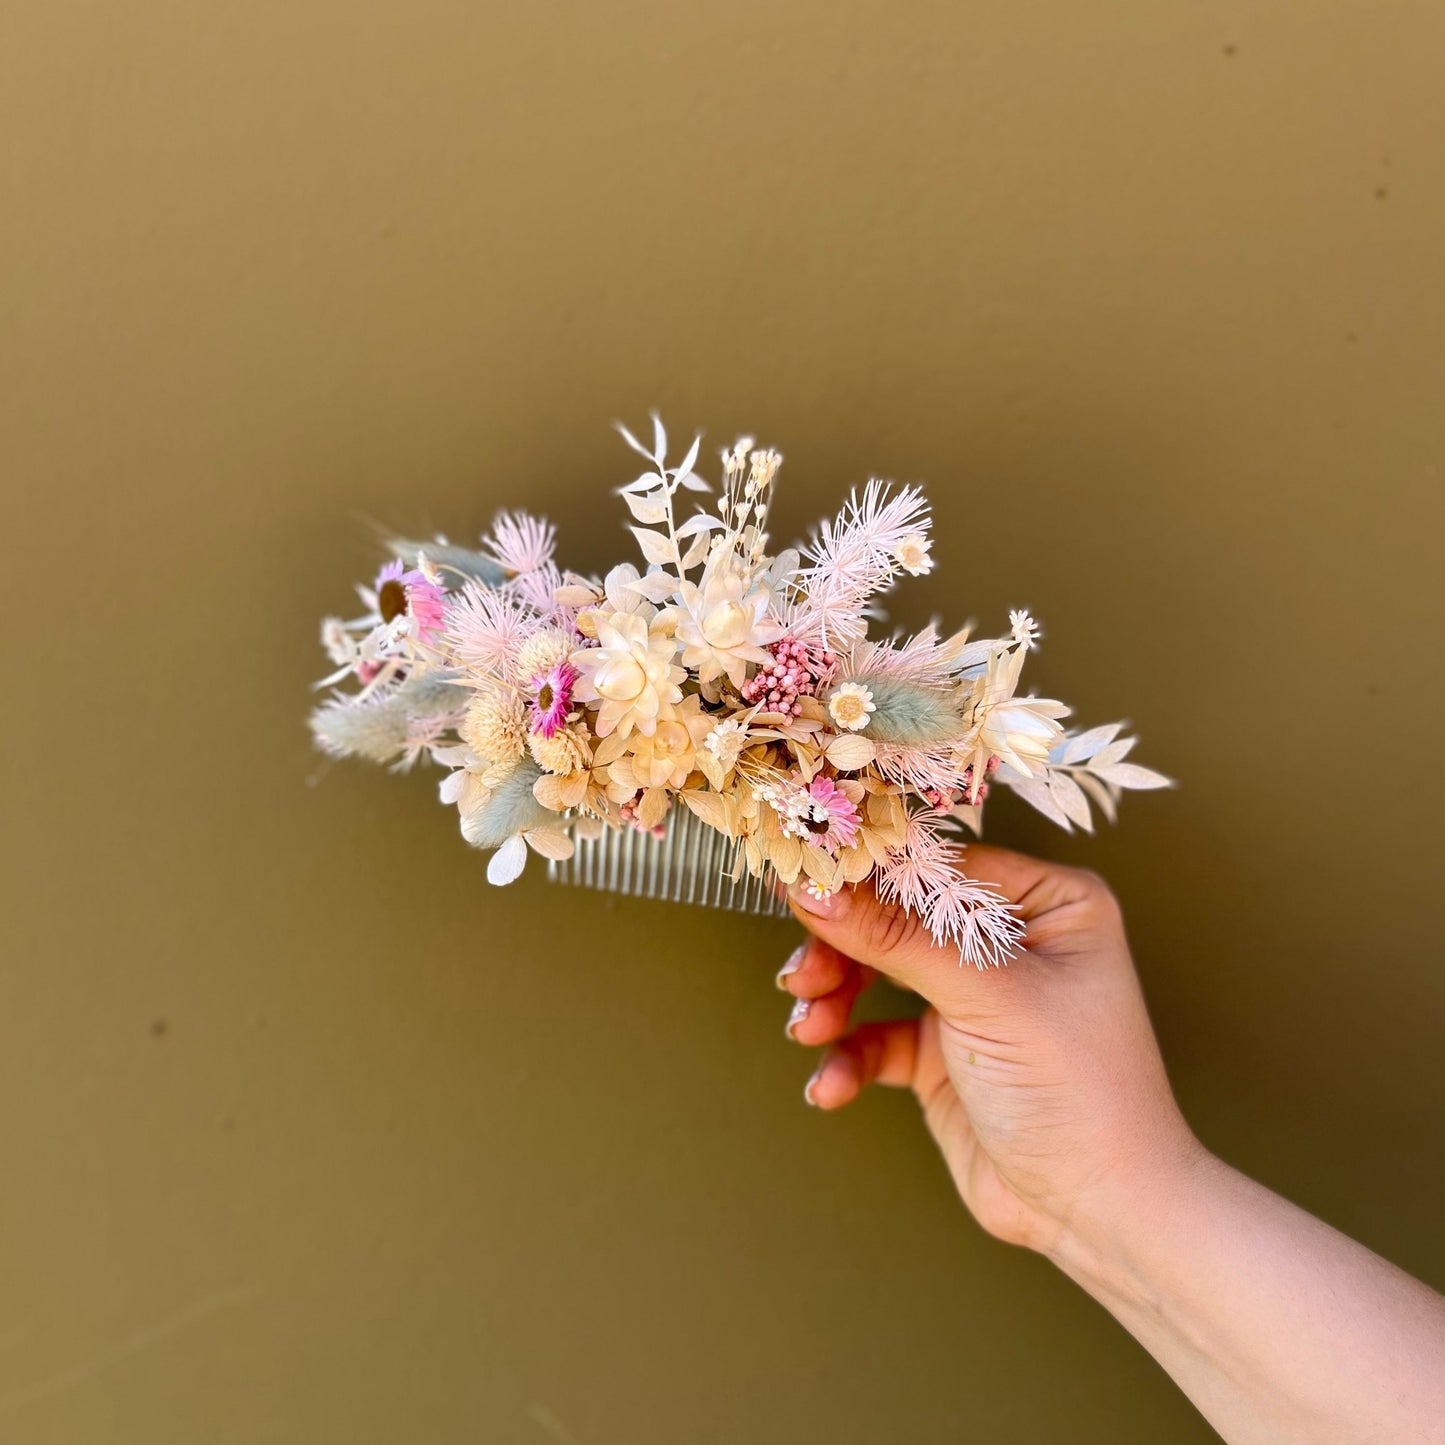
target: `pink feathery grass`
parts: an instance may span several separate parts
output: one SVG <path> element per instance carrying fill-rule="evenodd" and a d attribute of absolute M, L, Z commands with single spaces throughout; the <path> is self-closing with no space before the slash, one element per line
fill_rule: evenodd
<path fill-rule="evenodd" d="M 540 570 L 550 562 L 554 553 L 556 530 L 550 523 L 522 511 L 510 512 L 502 511 L 495 519 L 491 530 L 482 540 L 483 549 L 506 571 L 514 576 Z"/>
<path fill-rule="evenodd" d="M 898 575 L 899 566 L 892 552 L 905 536 L 928 531 L 930 520 L 928 506 L 919 487 L 905 487 L 893 492 L 885 481 L 870 480 L 860 496 L 856 491 L 835 520 L 825 520 L 804 551 L 804 566 L 794 575 L 793 586 L 799 595 L 786 620 L 793 635 L 802 641 L 837 651 L 853 645 L 866 634 L 865 608 L 869 598 L 888 587 Z"/>
<path fill-rule="evenodd" d="M 938 944 L 957 946 L 962 960 L 980 968 L 1003 965 L 1023 937 L 1024 926 L 1006 900 L 990 887 L 966 876 L 962 869 L 963 847 L 939 831 L 945 815 L 929 808 L 912 813 L 907 822 L 903 847 L 892 854 L 877 870 L 876 889 L 881 900 L 897 903 L 923 921 Z"/>
<path fill-rule="evenodd" d="M 579 675 L 577 669 L 569 662 L 563 660 L 532 680 L 533 699 L 528 708 L 532 732 L 550 740 L 564 726 L 570 710 L 573 690 Z"/>
<path fill-rule="evenodd" d="M 446 634 L 457 659 L 466 669 L 490 677 L 510 680 L 515 657 L 521 645 L 540 625 L 535 609 L 508 591 L 469 583 L 453 596 L 447 619 Z"/>

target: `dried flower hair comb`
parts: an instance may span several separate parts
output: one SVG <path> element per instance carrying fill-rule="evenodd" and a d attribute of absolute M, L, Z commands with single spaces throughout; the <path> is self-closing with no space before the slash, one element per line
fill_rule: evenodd
<path fill-rule="evenodd" d="M 465 839 L 495 852 L 486 871 L 493 884 L 512 882 L 535 850 L 558 882 L 755 912 L 784 913 L 781 889 L 802 879 L 819 896 L 873 877 L 878 893 L 922 917 L 936 939 L 976 966 L 1005 962 L 1022 929 L 1006 901 L 963 871 L 963 837 L 978 833 L 989 786 L 1003 784 L 1065 829 L 1091 828 L 1091 802 L 1112 821 L 1123 789 L 1167 787 L 1166 777 L 1125 760 L 1133 744 L 1118 723 L 1066 734 L 1062 702 L 1017 694 L 1021 668 L 1040 631 L 1026 611 L 1011 612 L 1009 635 L 971 641 L 967 632 L 869 640 L 868 609 L 900 576 L 931 571 L 930 513 L 920 489 L 871 481 L 802 548 L 769 554 L 765 529 L 780 456 L 743 440 L 724 452 L 717 503 L 679 517 L 682 494 L 712 491 L 694 470 L 700 443 L 668 467 L 666 434 L 657 420 L 651 449 L 620 428 L 648 469 L 620 488 L 647 571 L 624 562 L 600 580 L 558 570 L 552 526 L 523 513 L 501 513 L 477 550 L 396 539 L 355 620 L 326 619 L 321 640 L 337 669 L 319 685 L 334 689 L 310 720 L 320 748 L 408 768 L 424 756 L 447 767 L 440 798 L 457 806 Z"/>

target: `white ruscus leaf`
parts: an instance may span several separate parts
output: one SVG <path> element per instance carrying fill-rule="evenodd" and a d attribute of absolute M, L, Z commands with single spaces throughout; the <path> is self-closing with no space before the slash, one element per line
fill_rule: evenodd
<path fill-rule="evenodd" d="M 642 494 L 624 493 L 624 500 L 635 519 L 643 524 L 654 525 L 664 522 L 667 514 L 666 503 L 652 494 Z"/>
<path fill-rule="evenodd" d="M 666 566 L 675 565 L 678 560 L 675 546 L 668 537 L 641 527 L 630 528 L 636 537 L 646 562 L 655 565 Z"/>
<path fill-rule="evenodd" d="M 1117 809 L 1115 793 L 1107 783 L 1085 771 L 1081 770 L 1073 775 L 1077 783 L 1093 801 L 1111 824 L 1117 823 Z"/>
<path fill-rule="evenodd" d="M 1092 818 L 1087 797 L 1078 784 L 1069 774 L 1062 772 L 1051 772 L 1048 781 L 1049 792 L 1052 799 L 1071 821 L 1086 832 L 1093 832 Z"/>
<path fill-rule="evenodd" d="M 1008 781 L 1008 786 L 1018 795 L 1044 815 L 1067 832 L 1072 832 L 1073 826 L 1068 817 L 1055 802 L 1048 785 L 1043 779 L 1028 779 L 1020 781 Z"/>
<path fill-rule="evenodd" d="M 1095 769 L 1097 775 L 1118 787 L 1126 789 L 1158 789 L 1174 786 L 1171 779 L 1150 769 L 1132 763 L 1116 763 Z"/>
<path fill-rule="evenodd" d="M 1090 729 L 1066 740 L 1060 756 L 1056 761 L 1065 766 L 1073 765 L 1088 759 L 1112 742 L 1124 725 L 1121 721 Z"/>

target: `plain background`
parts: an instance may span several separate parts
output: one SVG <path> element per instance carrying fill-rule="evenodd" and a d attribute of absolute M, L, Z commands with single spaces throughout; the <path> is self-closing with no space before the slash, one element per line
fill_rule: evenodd
<path fill-rule="evenodd" d="M 1101 868 L 1120 892 L 1179 1096 L 1210 1147 L 1437 1286 L 1445 1282 L 1439 595 L 1445 423 L 1445 23 L 1435 3 L 670 3 L 508 5 L 478 0 L 109 4 L 11 0 L 0 23 L 0 466 L 6 496 L 4 989 L 0 1017 L 0 1437 L 29 1445 L 362 1445 L 1198 1441 L 1212 1437 L 1146 1355 L 1046 1263 L 986 1240 L 958 1207 L 908 1097 L 881 1092 L 834 1118 L 801 1105 L 810 1059 L 785 1040 L 773 974 L 794 942 L 793 926 L 550 891 L 536 869 L 511 891 L 490 890 L 428 775 L 320 765 L 304 731 L 318 624 L 375 565 L 367 519 L 473 536 L 500 505 L 532 505 L 561 523 L 566 561 L 592 570 L 631 554 L 613 487 L 633 474 L 609 422 L 660 407 L 677 435 L 752 432 L 786 452 L 776 526 L 788 541 L 870 474 L 931 483 L 940 569 L 896 595 L 901 623 L 1036 609 L 1048 632 L 1032 681 L 1094 723 L 1127 714 L 1178 791 L 1129 797 L 1119 830 L 1070 841 L 1005 798 L 989 817 L 991 838 Z"/>

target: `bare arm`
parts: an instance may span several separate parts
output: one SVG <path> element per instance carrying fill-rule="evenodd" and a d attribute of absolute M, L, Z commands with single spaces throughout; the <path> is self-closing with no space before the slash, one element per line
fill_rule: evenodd
<path fill-rule="evenodd" d="M 912 1087 L 966 1203 L 989 1232 L 1046 1254 L 1111 1312 L 1151 1352 L 1230 1445 L 1445 1442 L 1445 1299 L 1382 1259 L 1215 1159 L 1193 1138 L 1174 1103 L 1137 982 L 1116 904 L 1095 877 L 989 848 L 972 847 L 970 868 L 1018 903 L 1028 924 L 1027 951 L 1003 971 L 982 974 L 960 966 L 905 916 L 861 890 L 821 901 L 795 896 L 794 909 L 815 937 L 778 979 L 798 999 L 788 1031 L 802 1043 L 831 1044 L 806 1092 L 820 1108 L 841 1108 L 871 1081 Z M 916 990 L 931 1004 L 923 1018 L 848 1028 L 850 1005 L 875 969 Z"/>

